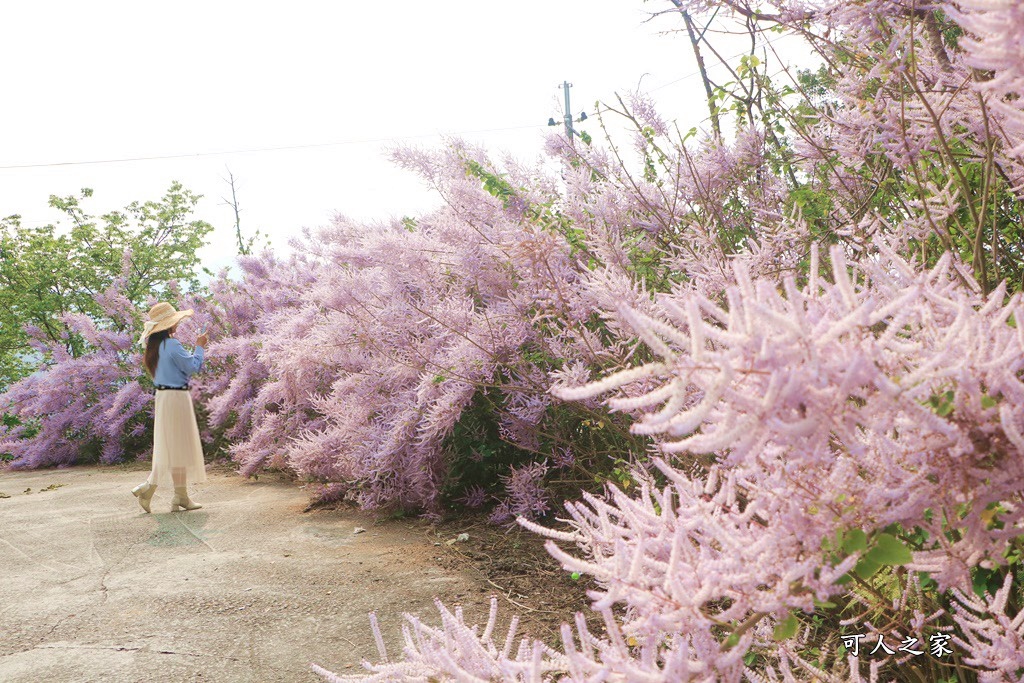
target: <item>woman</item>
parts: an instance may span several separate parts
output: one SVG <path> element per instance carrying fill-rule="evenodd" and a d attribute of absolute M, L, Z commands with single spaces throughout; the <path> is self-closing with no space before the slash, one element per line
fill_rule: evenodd
<path fill-rule="evenodd" d="M 187 489 L 188 482 L 201 483 L 206 481 L 205 464 L 194 410 L 188 387 L 188 378 L 202 368 L 207 337 L 204 333 L 197 338 L 195 353 L 191 355 L 174 336 L 180 320 L 193 314 L 193 309 L 177 312 L 169 303 L 161 302 L 151 308 L 140 342 L 145 345 L 144 365 L 156 388 L 155 407 L 154 442 L 151 473 L 146 481 L 131 490 L 144 510 L 150 513 L 150 502 L 158 485 L 174 485 L 174 495 L 171 501 L 171 512 L 179 509 L 194 510 L 202 507 L 189 499 Z"/>

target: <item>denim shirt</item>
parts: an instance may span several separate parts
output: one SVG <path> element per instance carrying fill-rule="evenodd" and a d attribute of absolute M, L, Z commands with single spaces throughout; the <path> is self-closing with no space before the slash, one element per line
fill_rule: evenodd
<path fill-rule="evenodd" d="M 154 384 L 159 385 L 177 387 L 186 385 L 190 376 L 201 369 L 204 357 L 204 349 L 197 346 L 194 355 L 189 353 L 176 338 L 168 338 L 161 343 L 156 372 L 154 378 Z"/>

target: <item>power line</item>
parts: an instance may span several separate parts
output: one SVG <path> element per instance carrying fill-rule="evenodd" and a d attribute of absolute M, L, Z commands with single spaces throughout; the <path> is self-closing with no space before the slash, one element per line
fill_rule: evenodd
<path fill-rule="evenodd" d="M 454 136 L 515 131 L 542 127 L 542 125 L 527 125 L 451 132 L 396 136 L 293 145 L 249 148 L 205 152 L 142 156 L 107 159 L 21 164 L 6 165 L 0 166 L 0 170 L 11 170 L 64 167 L 147 161 L 221 156 L 233 154 L 254 153 L 307 149 L 364 144 L 385 143 L 406 140 L 439 137 L 446 135 Z M 646 92 L 651 93 L 699 75 L 700 71 L 694 71 L 671 81 L 655 87 Z M 727 59 L 733 59 L 747 55 L 745 50 Z M 765 41 L 766 44 L 771 44 L 783 38 L 783 36 Z M 599 108 L 597 113 L 603 113 Z"/>
<path fill-rule="evenodd" d="M 700 75 L 699 70 L 684 75 L 674 80 L 651 89 L 647 92 L 653 92 L 696 76 Z M 784 35 L 780 35 L 780 36 L 763 41 L 763 45 L 771 45 L 785 37 Z M 737 54 L 731 56 L 726 60 L 730 60 L 745 56 L 750 53 L 746 50 Z"/>
<path fill-rule="evenodd" d="M 513 131 L 542 127 L 538 125 L 526 125 L 501 128 L 471 130 L 446 133 L 437 133 L 373 138 L 293 145 L 226 150 L 206 152 L 159 155 L 78 161 L 20 164 L 0 166 L 0 170 L 6 170 L 103 164 L 216 156 L 234 154 L 318 148 L 349 145 L 393 142 L 400 140 L 438 137 L 446 135 L 465 135 Z"/>

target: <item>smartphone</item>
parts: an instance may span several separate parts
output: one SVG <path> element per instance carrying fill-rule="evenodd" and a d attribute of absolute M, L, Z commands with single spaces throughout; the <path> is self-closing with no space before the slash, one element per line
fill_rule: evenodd
<path fill-rule="evenodd" d="M 202 335 L 206 334 L 208 324 L 204 324 L 200 330 L 198 335 Z"/>

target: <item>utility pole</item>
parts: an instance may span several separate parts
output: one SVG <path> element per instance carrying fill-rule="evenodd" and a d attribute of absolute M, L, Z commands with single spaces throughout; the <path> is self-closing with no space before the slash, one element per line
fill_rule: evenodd
<path fill-rule="evenodd" d="M 574 135 L 580 135 L 572 127 L 573 120 L 570 101 L 570 94 L 569 89 L 573 85 L 565 80 L 559 87 L 563 89 L 564 93 L 564 121 L 565 131 L 570 143 L 573 143 Z M 584 111 L 575 122 L 584 122 L 588 117 Z M 553 126 L 558 125 L 553 118 L 549 118 L 548 125 Z"/>
<path fill-rule="evenodd" d="M 571 144 L 573 141 L 572 117 L 570 101 L 570 93 L 569 89 L 573 86 L 568 81 L 564 81 L 561 87 L 563 88 L 565 102 L 564 117 L 566 134 Z"/>

